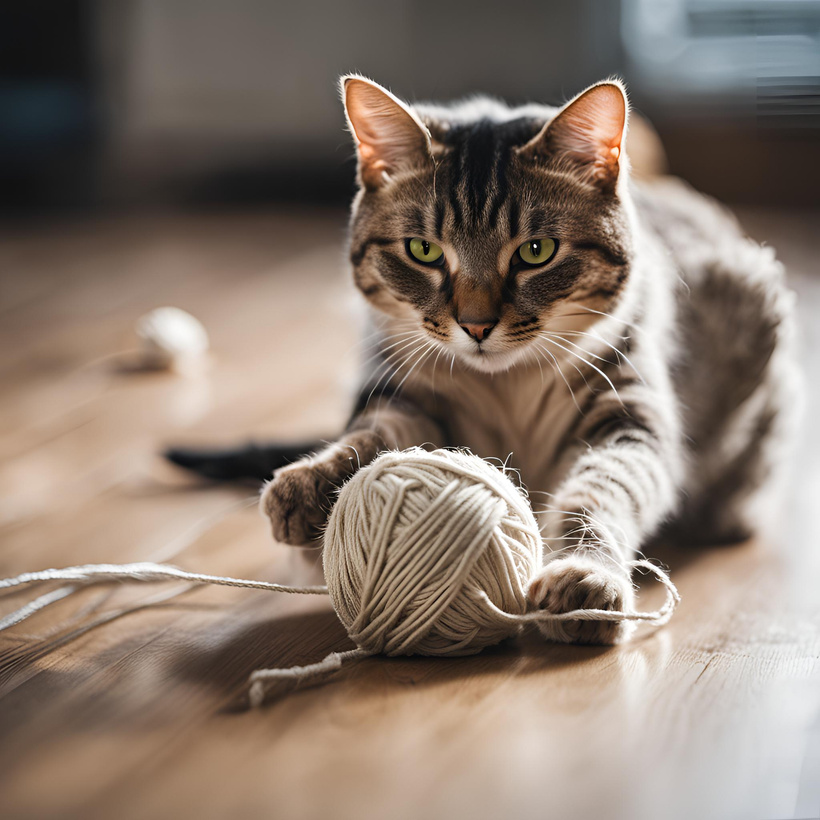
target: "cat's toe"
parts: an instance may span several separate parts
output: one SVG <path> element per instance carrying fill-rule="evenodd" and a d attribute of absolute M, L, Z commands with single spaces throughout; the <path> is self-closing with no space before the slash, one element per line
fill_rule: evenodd
<path fill-rule="evenodd" d="M 308 544 L 320 537 L 328 515 L 331 503 L 330 496 L 334 488 L 318 469 L 309 465 L 294 464 L 277 471 L 271 481 L 264 487 L 260 500 L 260 509 L 270 519 L 273 537 L 279 542 L 295 545 Z"/>
<path fill-rule="evenodd" d="M 549 563 L 531 583 L 528 592 L 528 598 L 534 607 L 556 614 L 582 609 L 598 609 L 610 611 L 629 611 L 633 609 L 634 593 L 627 573 L 607 566 L 595 559 L 578 556 L 569 556 Z M 537 627 L 547 639 L 567 643 L 602 644 L 614 644 L 627 640 L 634 630 L 633 622 L 581 621 L 540 622 Z"/>

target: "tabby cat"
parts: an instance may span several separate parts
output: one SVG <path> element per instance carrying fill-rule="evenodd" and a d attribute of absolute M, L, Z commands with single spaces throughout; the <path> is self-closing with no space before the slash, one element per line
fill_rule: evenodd
<path fill-rule="evenodd" d="M 460 446 L 515 466 L 541 518 L 546 554 L 545 568 L 528 589 L 532 605 L 557 613 L 583 607 L 622 610 L 634 604 L 628 563 L 660 529 L 688 543 L 741 540 L 760 528 L 771 502 L 792 420 L 796 383 L 790 350 L 791 300 L 774 254 L 746 238 L 726 210 L 669 177 L 639 183 L 631 179 L 625 144 L 630 109 L 623 85 L 611 80 L 592 86 L 560 109 L 536 105 L 513 107 L 482 97 L 449 106 L 406 104 L 369 79 L 352 75 L 341 79 L 347 121 L 358 152 L 358 190 L 352 209 L 349 252 L 356 284 L 371 308 L 369 364 L 352 418 L 337 441 L 298 459 L 310 446 L 247 448 L 232 452 L 170 451 L 171 460 L 214 478 L 269 478 L 260 500 L 277 540 L 300 545 L 320 536 L 336 487 L 385 448 Z M 628 637 L 628 624 L 567 621 L 541 626 L 547 638 L 559 641 L 609 644 Z"/>

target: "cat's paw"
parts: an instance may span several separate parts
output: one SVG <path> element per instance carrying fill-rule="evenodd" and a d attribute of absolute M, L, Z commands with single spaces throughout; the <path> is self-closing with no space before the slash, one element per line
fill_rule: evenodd
<path fill-rule="evenodd" d="M 532 581 L 528 590 L 528 598 L 533 606 L 556 614 L 581 609 L 598 609 L 610 611 L 632 611 L 634 602 L 634 592 L 627 574 L 596 559 L 582 556 L 570 556 L 550 561 Z M 563 643 L 614 644 L 628 639 L 634 630 L 634 622 L 582 621 L 568 620 L 538 623 L 538 628 L 547 639 Z"/>
<path fill-rule="evenodd" d="M 320 536 L 326 523 L 336 485 L 328 479 L 320 468 L 309 462 L 297 463 L 278 469 L 263 489 L 260 500 L 260 510 L 269 518 L 274 539 L 280 542 L 295 545 L 309 544 Z"/>

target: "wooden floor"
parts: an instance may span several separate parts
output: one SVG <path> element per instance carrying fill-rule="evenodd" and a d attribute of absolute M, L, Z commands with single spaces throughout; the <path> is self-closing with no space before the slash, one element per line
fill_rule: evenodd
<path fill-rule="evenodd" d="M 671 625 L 622 647 L 606 649 L 550 645 L 531 637 L 466 660 L 372 659 L 346 669 L 324 688 L 303 690 L 260 711 L 243 710 L 246 676 L 257 667 L 309 662 L 350 645 L 326 602 L 243 590 L 203 589 L 146 607 L 178 586 L 97 588 L 61 602 L 0 636 L 0 816 L 7 817 L 525 818 L 817 818 L 820 814 L 820 550 L 815 526 L 820 488 L 820 434 L 810 424 L 799 449 L 794 494 L 783 517 L 782 541 L 695 552 L 662 552 L 684 599 Z M 355 300 L 345 281 L 342 246 L 344 213 L 289 210 L 268 214 L 141 217 L 25 231 L 5 229 L 0 248 L 0 575 L 78 563 L 168 559 L 187 569 L 281 581 L 308 580 L 315 571 L 298 551 L 275 544 L 251 502 L 254 490 L 199 485 L 164 465 L 156 454 L 163 444 L 330 434 L 343 420 L 356 358 Z M 214 356 L 211 372 L 191 377 L 129 372 L 112 353 L 129 348 L 128 330 L 140 313 L 168 303 L 197 314 L 211 331 Z M 807 368 L 816 383 L 820 374 L 819 215 L 748 212 L 742 218 L 752 234 L 778 247 L 801 297 Z M 0 616 L 32 595 L 0 596 Z M 660 602 L 660 591 L 647 587 L 640 599 L 648 607 Z M 813 390 L 807 416 L 817 418 L 820 402 Z"/>

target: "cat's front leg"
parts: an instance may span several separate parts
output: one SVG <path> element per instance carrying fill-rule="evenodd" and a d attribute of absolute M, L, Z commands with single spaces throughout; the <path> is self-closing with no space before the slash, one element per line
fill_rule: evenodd
<path fill-rule="evenodd" d="M 354 417 L 341 437 L 321 450 L 275 471 L 272 478 L 262 489 L 260 509 L 270 519 L 273 536 L 277 541 L 294 545 L 308 544 L 321 536 L 338 488 L 360 468 L 367 465 L 382 451 L 388 449 L 404 449 L 415 445 L 442 444 L 441 432 L 436 423 L 408 403 L 394 400 L 382 399 Z"/>
<path fill-rule="evenodd" d="M 550 509 L 541 514 L 542 529 L 548 549 L 545 568 L 531 582 L 528 595 L 532 605 L 557 614 L 579 609 L 626 611 L 633 609 L 634 599 L 629 562 L 660 523 L 672 510 L 676 500 L 680 460 L 677 429 L 673 415 L 645 407 L 621 412 L 602 422 L 578 436 L 588 445 L 576 456 L 567 475 L 558 490 Z M 561 642 L 611 644 L 627 640 L 633 629 L 632 622 L 558 621 L 538 625 L 545 638 Z"/>

